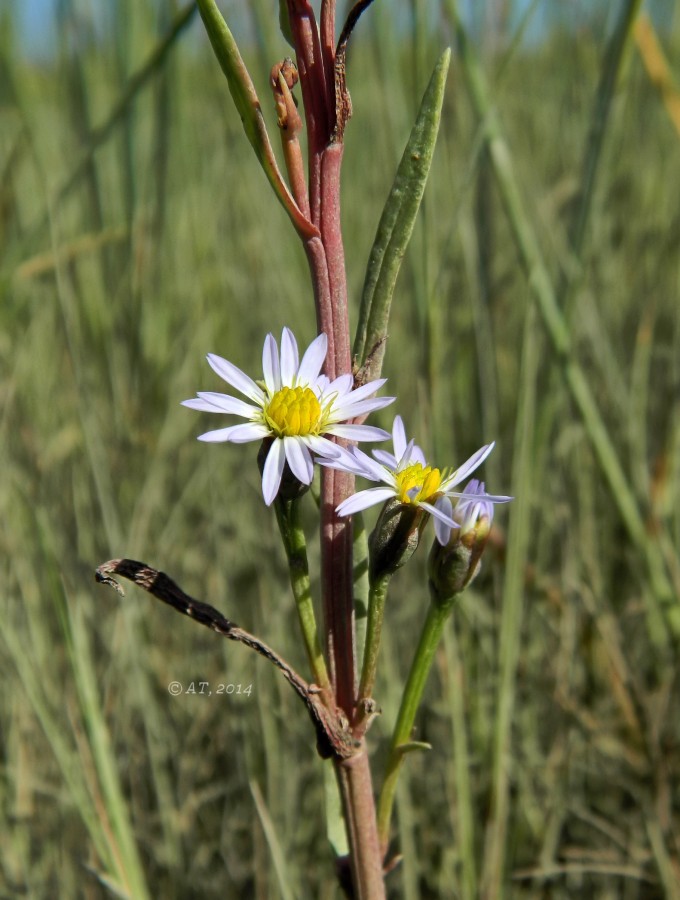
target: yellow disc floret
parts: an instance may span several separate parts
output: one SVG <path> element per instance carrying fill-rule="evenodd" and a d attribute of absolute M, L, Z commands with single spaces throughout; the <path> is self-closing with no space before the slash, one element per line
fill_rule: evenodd
<path fill-rule="evenodd" d="M 401 503 L 407 504 L 430 500 L 438 492 L 442 478 L 440 470 L 429 466 L 424 467 L 421 463 L 414 463 L 400 472 L 395 473 L 397 484 L 398 497 Z"/>
<path fill-rule="evenodd" d="M 307 435 L 320 433 L 322 414 L 322 410 L 318 400 L 313 391 L 308 387 L 283 387 L 275 393 L 264 411 L 265 420 L 277 437 Z"/>

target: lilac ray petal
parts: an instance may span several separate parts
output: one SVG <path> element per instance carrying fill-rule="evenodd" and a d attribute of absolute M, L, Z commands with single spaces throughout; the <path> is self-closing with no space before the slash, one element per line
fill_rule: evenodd
<path fill-rule="evenodd" d="M 401 470 L 411 464 L 413 460 L 413 451 L 415 446 L 415 442 L 412 438 L 398 457 L 398 468 Z M 395 457 L 396 455 L 396 447 L 395 449 Z"/>
<path fill-rule="evenodd" d="M 436 539 L 440 545 L 445 546 L 449 541 L 451 536 L 452 528 L 449 524 L 440 519 L 435 517 L 434 520 L 434 527 Z"/>
<path fill-rule="evenodd" d="M 393 473 L 380 463 L 358 449 L 354 447 L 351 454 L 357 461 L 361 469 L 361 474 L 370 479 L 376 481 L 381 481 L 394 487 L 396 483 Z"/>
<path fill-rule="evenodd" d="M 460 500 L 469 501 L 475 500 L 486 501 L 492 503 L 506 503 L 511 501 L 515 498 L 509 496 L 474 493 L 459 492 L 446 490 L 446 496 L 456 498 Z"/>
<path fill-rule="evenodd" d="M 304 384 L 316 382 L 327 353 L 327 337 L 325 333 L 322 333 L 311 343 L 304 354 L 298 370 L 297 379 L 297 384 Z"/>
<path fill-rule="evenodd" d="M 214 354 L 208 354 L 207 359 L 212 369 L 224 380 L 250 399 L 256 402 L 262 403 L 263 399 L 263 391 L 252 379 L 236 366 L 227 360 Z"/>
<path fill-rule="evenodd" d="M 448 497 L 442 495 L 438 497 L 433 505 L 427 504 L 431 509 L 432 514 L 436 517 L 440 518 L 442 521 L 447 520 L 451 525 L 455 527 L 456 523 L 453 518 L 453 506 Z"/>
<path fill-rule="evenodd" d="M 347 471 L 353 474 L 363 474 L 363 470 L 353 454 L 335 444 L 328 443 L 333 447 L 335 451 L 332 455 L 328 453 L 327 448 L 322 448 L 320 452 L 311 444 L 311 449 L 318 454 L 317 458 L 317 462 L 322 465 L 342 471 Z M 309 447 L 309 442 L 305 441 Z"/>
<path fill-rule="evenodd" d="M 211 405 L 213 409 L 207 411 L 218 411 L 236 415 L 246 418 L 250 418 L 258 414 L 259 409 L 236 398 L 221 393 L 211 392 L 198 392 L 198 397 Z"/>
<path fill-rule="evenodd" d="M 327 433 L 350 440 L 363 441 L 380 441 L 389 439 L 389 433 L 380 428 L 373 426 L 345 424 L 333 424 L 326 429 Z"/>
<path fill-rule="evenodd" d="M 392 433 L 393 439 L 394 454 L 397 459 L 401 461 L 403 459 L 407 446 L 405 427 L 401 416 L 397 415 L 394 420 Z"/>
<path fill-rule="evenodd" d="M 461 482 L 487 458 L 494 448 L 495 441 L 482 447 L 477 451 L 465 462 L 450 475 L 442 484 L 442 490 L 447 492 L 453 487 Z"/>
<path fill-rule="evenodd" d="M 281 479 L 285 463 L 285 454 L 283 442 L 280 440 L 274 440 L 267 456 L 263 470 L 262 479 L 262 485 L 263 495 L 266 505 L 270 506 L 278 493 L 280 487 Z"/>
<path fill-rule="evenodd" d="M 423 451 L 419 445 L 415 444 L 414 445 L 411 452 L 411 461 L 419 463 L 424 466 L 427 466 L 427 461 Z"/>
<path fill-rule="evenodd" d="M 337 513 L 344 516 L 351 515 L 387 500 L 394 496 L 394 490 L 387 488 L 371 488 L 366 490 L 356 493 L 340 504 L 337 508 Z"/>
<path fill-rule="evenodd" d="M 281 383 L 285 386 L 294 386 L 299 364 L 299 356 L 297 343 L 291 330 L 284 326 L 282 333 L 281 342 Z"/>
<path fill-rule="evenodd" d="M 380 449 L 375 449 L 371 451 L 374 458 L 381 464 L 393 470 L 396 470 L 398 466 L 398 462 L 395 456 L 387 451 Z"/>
<path fill-rule="evenodd" d="M 308 485 L 311 483 L 313 476 L 313 461 L 310 453 L 308 449 L 300 440 L 293 437 L 285 436 L 283 440 L 286 459 L 291 470 L 295 477 L 302 483 Z"/>
<path fill-rule="evenodd" d="M 270 395 L 272 395 L 281 388 L 281 377 L 278 348 L 276 341 L 271 333 L 266 336 L 263 348 L 263 356 L 262 361 L 264 381 Z"/>
<path fill-rule="evenodd" d="M 325 465 L 331 468 L 342 471 L 346 471 L 352 474 L 375 481 L 381 481 L 392 484 L 386 472 L 380 467 L 378 467 L 380 474 L 376 474 L 370 466 L 372 462 L 365 454 L 361 454 L 361 458 L 359 458 L 360 451 L 355 450 L 351 453 L 345 451 L 342 455 L 326 460 L 320 458 L 318 461 L 320 465 Z"/>

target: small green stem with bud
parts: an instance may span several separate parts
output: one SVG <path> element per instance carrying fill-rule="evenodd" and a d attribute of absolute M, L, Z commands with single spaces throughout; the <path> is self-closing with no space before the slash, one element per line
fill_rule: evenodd
<path fill-rule="evenodd" d="M 305 536 L 300 520 L 300 499 L 284 499 L 279 496 L 274 503 L 275 511 L 289 566 L 290 579 L 306 650 L 315 682 L 323 690 L 331 690 L 330 681 L 318 634 L 311 593 Z"/>
<path fill-rule="evenodd" d="M 387 850 L 391 817 L 399 773 L 406 753 L 423 746 L 410 741 L 416 714 L 421 701 L 424 689 L 443 630 L 457 600 L 460 595 L 456 594 L 445 599 L 438 597 L 431 584 L 432 600 L 414 657 L 406 684 L 392 738 L 385 776 L 377 811 L 379 839 L 383 853 Z"/>

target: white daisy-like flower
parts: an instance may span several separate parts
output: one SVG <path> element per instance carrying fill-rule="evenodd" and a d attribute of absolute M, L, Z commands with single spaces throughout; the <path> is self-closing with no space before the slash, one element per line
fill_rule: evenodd
<path fill-rule="evenodd" d="M 262 486 L 265 503 L 269 506 L 277 496 L 286 462 L 297 479 L 308 486 L 313 478 L 313 453 L 321 457 L 336 456 L 341 449 L 326 436 L 330 435 L 354 441 L 378 441 L 388 439 L 389 433 L 377 427 L 351 424 L 351 420 L 386 406 L 396 398 L 390 397 L 371 398 L 387 379 L 375 380 L 355 389 L 352 374 L 342 375 L 332 381 L 320 373 L 327 353 L 327 336 L 321 333 L 310 345 L 300 361 L 295 337 L 288 328 L 283 328 L 280 355 L 276 341 L 270 333 L 266 337 L 263 350 L 263 382 L 257 383 L 232 363 L 214 354 L 207 354 L 208 363 L 221 378 L 247 398 L 248 402 L 220 393 L 199 391 L 195 399 L 183 401 L 183 405 L 195 410 L 235 415 L 248 421 L 199 435 L 200 441 L 241 443 L 273 439 L 263 469 Z"/>
<path fill-rule="evenodd" d="M 457 469 L 448 474 L 428 465 L 422 450 L 413 440 L 407 442 L 405 430 L 401 416 L 396 416 L 393 425 L 393 454 L 383 450 L 372 450 L 374 460 L 357 448 L 341 450 L 332 458 L 318 460 L 321 465 L 350 472 L 354 474 L 386 485 L 357 492 L 338 506 L 337 511 L 340 515 L 350 515 L 395 497 L 406 506 L 410 504 L 424 508 L 433 517 L 437 540 L 443 545 L 448 543 L 452 529 L 461 525 L 454 513 L 451 498 L 488 504 L 508 502 L 512 497 L 489 495 L 478 490 L 458 492 L 453 490 L 488 457 L 493 449 L 494 443 L 483 446 Z"/>

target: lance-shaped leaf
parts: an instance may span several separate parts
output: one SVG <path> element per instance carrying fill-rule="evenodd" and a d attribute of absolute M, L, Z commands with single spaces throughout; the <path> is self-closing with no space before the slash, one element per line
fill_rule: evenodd
<path fill-rule="evenodd" d="M 197 0 L 197 4 L 215 54 L 228 81 L 229 89 L 243 124 L 244 129 L 260 163 L 278 198 L 288 213 L 298 232 L 306 238 L 318 235 L 318 230 L 301 212 L 280 173 L 267 131 L 259 100 L 251 78 L 232 35 L 214 0 Z"/>
<path fill-rule="evenodd" d="M 354 358 L 359 367 L 366 366 L 361 373 L 362 382 L 377 378 L 381 370 L 392 297 L 401 263 L 411 235 L 429 173 L 440 122 L 446 80 L 450 59 L 450 50 L 446 49 L 438 60 L 425 93 L 380 220 L 367 268 L 363 289 L 358 327 L 354 345 Z"/>

